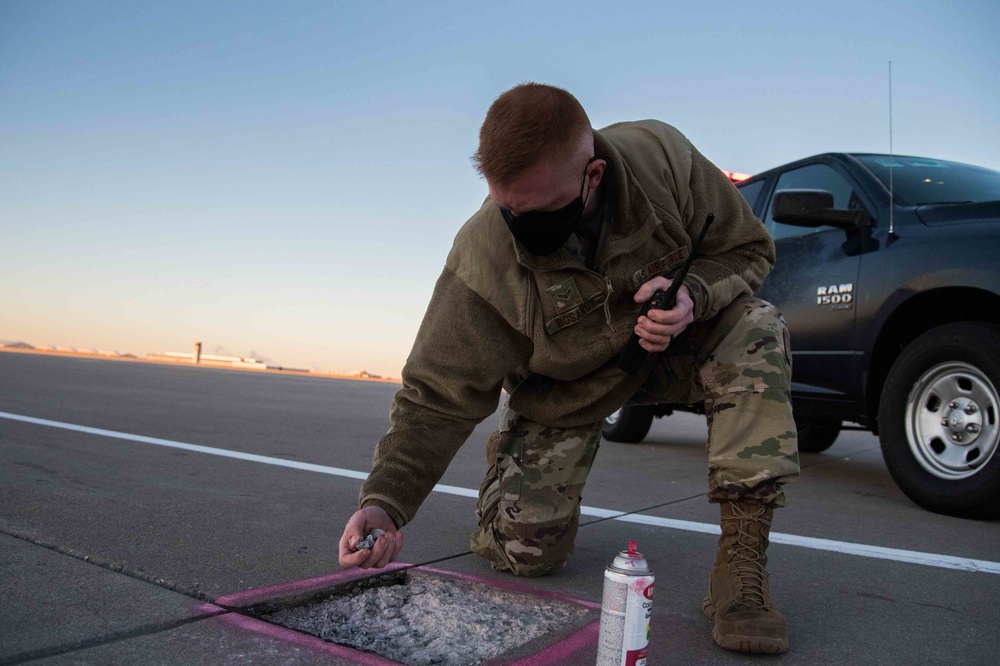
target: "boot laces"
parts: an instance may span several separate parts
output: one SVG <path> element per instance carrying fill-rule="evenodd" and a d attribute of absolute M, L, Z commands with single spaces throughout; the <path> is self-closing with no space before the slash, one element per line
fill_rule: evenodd
<path fill-rule="evenodd" d="M 768 590 L 768 575 L 762 561 L 767 544 L 750 529 L 755 522 L 770 528 L 770 522 L 763 518 L 765 508 L 755 512 L 744 511 L 737 506 L 735 520 L 739 520 L 737 528 L 737 539 L 731 551 L 732 555 L 729 565 L 737 582 L 737 594 L 740 602 L 745 606 L 752 609 L 765 609 L 771 606 Z"/>

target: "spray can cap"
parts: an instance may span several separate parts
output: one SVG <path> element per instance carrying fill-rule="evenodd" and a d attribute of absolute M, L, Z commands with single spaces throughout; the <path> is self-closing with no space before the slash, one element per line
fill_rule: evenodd
<path fill-rule="evenodd" d="M 636 574 L 646 574 L 651 573 L 648 563 L 642 553 L 637 552 L 637 540 L 629 540 L 627 550 L 621 551 L 609 567 L 610 570 L 623 573 Z"/>

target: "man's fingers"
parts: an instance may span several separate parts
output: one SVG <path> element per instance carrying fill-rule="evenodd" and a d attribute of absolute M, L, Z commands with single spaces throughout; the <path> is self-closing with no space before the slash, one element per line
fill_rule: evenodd
<path fill-rule="evenodd" d="M 635 302 L 640 303 L 644 303 L 651 298 L 658 288 L 661 289 L 665 289 L 665 287 L 659 287 L 648 283 L 642 286 L 636 293 L 634 297 Z"/>
<path fill-rule="evenodd" d="M 634 331 L 640 338 L 639 345 L 648 352 L 660 352 L 665 350 L 676 336 L 680 335 L 693 320 L 692 312 L 693 304 L 687 287 L 683 284 L 679 289 L 675 306 L 669 310 L 651 309 L 645 315 L 638 318 Z M 636 292 L 635 299 L 638 303 L 647 301 L 657 289 L 667 289 L 672 281 L 659 276 L 645 284 Z"/>
<path fill-rule="evenodd" d="M 379 538 L 379 540 L 384 540 L 385 542 L 382 553 L 374 567 L 380 568 L 384 567 L 393 559 L 394 549 L 394 537 L 391 533 Z"/>
<path fill-rule="evenodd" d="M 354 535 L 348 535 L 346 532 L 341 538 L 339 542 L 339 556 L 342 558 L 353 552 L 353 546 L 357 541 L 357 537 Z"/>
<path fill-rule="evenodd" d="M 339 556 L 338 560 L 342 569 L 347 569 L 362 565 L 371 553 L 366 549 L 355 551 L 354 547 L 361 538 L 359 534 L 349 534 L 346 530 L 339 543 Z"/>
<path fill-rule="evenodd" d="M 363 568 L 381 568 L 388 562 L 388 558 L 393 553 L 390 544 L 392 540 L 390 535 L 386 534 L 378 538 L 369 553 L 369 555 L 360 566 Z"/>
<path fill-rule="evenodd" d="M 362 565 L 369 556 L 371 552 L 366 549 L 361 549 L 363 550 L 355 551 L 351 550 L 346 553 L 342 551 L 339 557 L 339 564 L 342 569 L 347 569 Z"/>
<path fill-rule="evenodd" d="M 345 569 L 357 566 L 364 568 L 380 568 L 394 560 L 402 546 L 402 538 L 391 518 L 383 509 L 376 507 L 366 507 L 355 512 L 348 521 L 339 542 L 339 564 Z M 376 529 L 382 530 L 384 534 L 376 539 L 372 547 L 355 551 L 354 548 L 364 536 Z"/>
<path fill-rule="evenodd" d="M 644 318 L 648 319 L 653 325 L 675 325 L 684 321 L 687 317 L 687 313 L 678 308 L 669 310 L 651 309 L 646 314 Z M 640 323 L 644 317 L 640 317 Z"/>
<path fill-rule="evenodd" d="M 394 547 L 392 556 L 390 561 L 396 561 L 398 558 L 403 546 L 403 532 L 396 532 L 394 535 Z"/>
<path fill-rule="evenodd" d="M 398 550 L 394 548 L 391 533 L 378 538 L 372 548 L 355 551 L 351 547 L 347 553 L 342 551 L 339 558 L 339 564 L 343 570 L 357 566 L 363 568 L 381 568 L 394 559 Z M 402 544 L 400 539 L 400 549 Z"/>
<path fill-rule="evenodd" d="M 355 552 L 354 547 L 361 538 L 361 533 L 360 531 L 363 526 L 357 526 L 354 520 L 349 521 L 339 542 L 339 558 L 342 568 L 348 568 L 360 564 L 360 560 L 346 566 L 344 563 L 355 560 L 354 554 Z"/>
<path fill-rule="evenodd" d="M 652 339 L 657 337 L 664 338 L 669 335 L 674 336 L 678 335 L 683 330 L 684 326 L 680 325 L 676 322 L 658 322 L 648 317 L 640 317 L 636 326 L 636 331 L 640 336 L 648 339 Z"/>
<path fill-rule="evenodd" d="M 369 556 L 362 565 L 363 568 L 372 568 L 377 566 L 377 562 L 384 552 L 385 544 L 385 537 L 379 537 L 369 552 Z"/>
<path fill-rule="evenodd" d="M 657 290 L 666 290 L 671 283 L 671 280 L 661 277 L 657 277 L 642 285 L 637 291 L 634 297 L 635 302 L 639 303 L 643 303 L 650 299 Z"/>
<path fill-rule="evenodd" d="M 657 334 L 646 331 L 640 334 L 640 338 L 648 343 L 659 345 L 668 345 L 672 340 L 674 336 L 671 334 Z"/>
<path fill-rule="evenodd" d="M 665 351 L 669 346 L 669 344 L 654 344 L 647 341 L 640 341 L 640 345 L 647 351 L 651 353 L 656 353 Z"/>
<path fill-rule="evenodd" d="M 684 325 L 658 323 L 647 317 L 640 317 L 639 321 L 634 330 L 640 338 L 640 347 L 649 352 L 660 352 L 665 350 L 673 340 L 675 336 L 684 330 Z"/>

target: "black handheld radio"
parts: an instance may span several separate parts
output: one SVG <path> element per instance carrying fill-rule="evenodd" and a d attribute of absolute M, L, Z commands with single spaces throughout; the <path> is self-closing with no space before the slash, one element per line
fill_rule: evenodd
<path fill-rule="evenodd" d="M 650 309 L 665 310 L 671 310 L 676 304 L 676 295 L 697 253 L 709 227 L 715 218 L 714 213 L 709 213 L 702 229 L 692 247 L 690 255 L 675 276 L 667 290 L 657 290 L 649 300 L 642 307 L 639 316 L 646 315 Z M 630 375 L 636 375 L 652 355 L 640 346 L 638 333 L 633 332 L 628 343 L 619 356 L 618 367 Z"/>

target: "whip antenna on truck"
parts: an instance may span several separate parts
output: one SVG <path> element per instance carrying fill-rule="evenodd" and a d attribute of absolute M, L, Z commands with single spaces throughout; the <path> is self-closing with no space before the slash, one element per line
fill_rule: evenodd
<path fill-rule="evenodd" d="M 889 207 L 889 228 L 886 240 L 886 248 L 896 239 L 894 231 L 894 193 L 893 172 L 894 166 L 892 112 L 892 64 L 889 60 L 888 78 L 889 94 L 888 98 L 889 104 L 889 153 L 890 157 L 889 166 L 889 192 L 890 196 Z"/>

